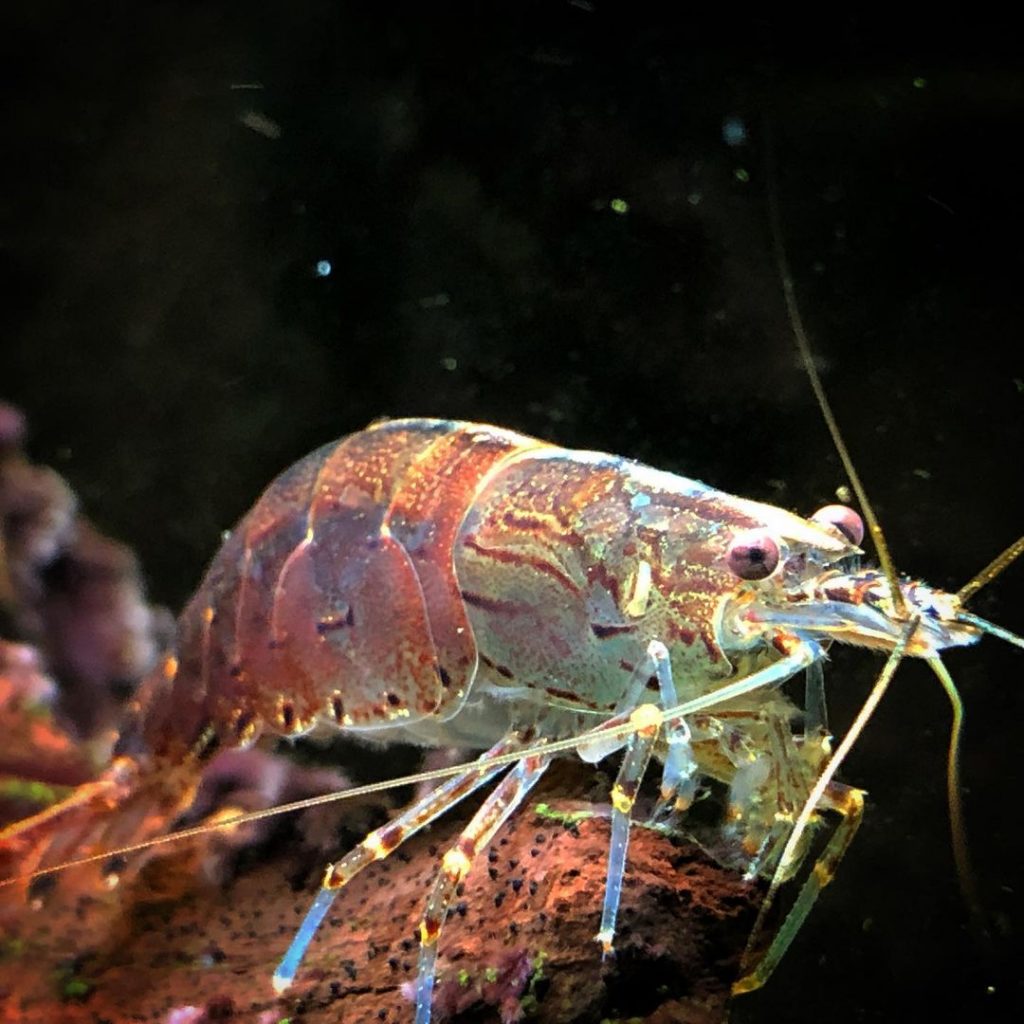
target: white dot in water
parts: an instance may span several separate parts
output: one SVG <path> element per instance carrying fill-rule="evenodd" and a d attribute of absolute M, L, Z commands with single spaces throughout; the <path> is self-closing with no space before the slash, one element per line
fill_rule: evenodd
<path fill-rule="evenodd" d="M 329 276 L 332 271 L 332 263 L 328 260 L 319 260 L 315 266 L 315 272 L 317 276 L 323 278 Z"/>
<path fill-rule="evenodd" d="M 723 141 L 728 145 L 732 147 L 744 145 L 747 141 L 747 132 L 745 124 L 741 118 L 734 116 L 729 116 L 724 119 L 722 125 L 722 133 Z"/>

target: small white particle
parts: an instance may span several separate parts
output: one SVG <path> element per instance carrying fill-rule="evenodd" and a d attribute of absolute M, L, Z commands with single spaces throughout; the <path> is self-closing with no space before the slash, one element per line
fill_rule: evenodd
<path fill-rule="evenodd" d="M 722 137 L 724 142 L 731 147 L 735 147 L 743 145 L 747 142 L 747 133 L 745 122 L 740 118 L 736 116 L 729 116 L 724 119 L 722 125 Z"/>
<path fill-rule="evenodd" d="M 239 116 L 239 123 L 253 131 L 264 136 L 269 139 L 278 139 L 281 134 L 280 126 L 267 116 L 256 111 L 246 111 Z"/>

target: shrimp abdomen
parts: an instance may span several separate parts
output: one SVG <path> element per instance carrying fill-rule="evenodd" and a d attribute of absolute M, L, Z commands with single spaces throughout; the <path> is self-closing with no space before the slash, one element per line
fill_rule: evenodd
<path fill-rule="evenodd" d="M 180 664 L 163 697 L 151 693 L 147 699 L 145 747 L 166 754 L 202 746 L 212 729 L 220 743 L 243 743 L 263 728 L 299 734 L 323 717 L 345 728 L 374 729 L 452 715 L 470 690 L 477 668 L 477 649 L 454 570 L 453 541 L 485 477 L 509 455 L 541 443 L 497 428 L 439 420 L 386 421 L 315 451 L 276 479 L 226 540 L 179 623 Z"/>

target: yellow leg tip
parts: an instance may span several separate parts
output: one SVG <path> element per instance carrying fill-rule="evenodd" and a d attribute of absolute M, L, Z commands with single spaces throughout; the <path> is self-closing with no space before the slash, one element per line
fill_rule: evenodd
<path fill-rule="evenodd" d="M 741 978 L 733 984 L 731 991 L 733 996 L 746 994 L 755 990 L 761 987 L 761 982 L 757 980 L 756 975 L 750 974 Z"/>
<path fill-rule="evenodd" d="M 611 794 L 611 801 L 615 810 L 623 814 L 628 814 L 632 808 L 634 802 L 633 798 L 629 796 L 616 784 L 613 788 Z"/>
<path fill-rule="evenodd" d="M 434 922 L 425 920 L 420 923 L 419 933 L 420 943 L 422 947 L 428 947 L 434 945 L 437 941 L 440 930 L 440 926 Z"/>
<path fill-rule="evenodd" d="M 662 712 L 654 704 L 644 704 L 637 707 L 630 716 L 631 723 L 640 731 L 656 731 L 662 726 Z"/>
<path fill-rule="evenodd" d="M 459 881 L 467 875 L 471 867 L 470 859 L 466 854 L 457 848 L 451 848 L 444 856 L 442 860 L 442 870 L 455 880 Z"/>

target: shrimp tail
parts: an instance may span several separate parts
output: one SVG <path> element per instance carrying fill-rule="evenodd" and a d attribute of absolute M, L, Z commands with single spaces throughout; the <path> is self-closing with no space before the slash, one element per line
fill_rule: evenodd
<path fill-rule="evenodd" d="M 158 771 L 132 757 L 117 757 L 97 779 L 78 787 L 64 800 L 34 815 L 16 822 L 0 830 L 0 886 L 18 886 L 26 891 L 31 880 L 55 871 L 69 861 L 76 861 L 146 841 L 166 830 L 168 824 L 192 799 L 195 779 L 181 771 Z"/>

